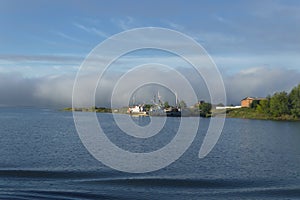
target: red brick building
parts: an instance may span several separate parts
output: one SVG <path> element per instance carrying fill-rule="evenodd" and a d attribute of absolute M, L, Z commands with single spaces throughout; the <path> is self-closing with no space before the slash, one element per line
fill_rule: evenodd
<path fill-rule="evenodd" d="M 241 107 L 251 107 L 252 104 L 255 100 L 258 104 L 259 102 L 260 101 L 266 99 L 264 98 L 259 98 L 247 97 L 241 100 Z"/>

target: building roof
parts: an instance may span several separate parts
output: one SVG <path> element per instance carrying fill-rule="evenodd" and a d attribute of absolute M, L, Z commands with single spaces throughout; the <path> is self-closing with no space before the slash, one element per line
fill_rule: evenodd
<path fill-rule="evenodd" d="M 240 101 L 247 100 L 264 100 L 267 98 L 255 97 L 246 97 Z"/>

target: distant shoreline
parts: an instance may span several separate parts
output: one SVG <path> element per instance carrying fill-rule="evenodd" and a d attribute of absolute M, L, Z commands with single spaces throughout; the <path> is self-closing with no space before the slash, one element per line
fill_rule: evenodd
<path fill-rule="evenodd" d="M 64 108 L 60 110 L 70 112 L 74 111 L 79 112 L 89 112 L 106 113 L 125 114 L 135 116 L 149 116 L 148 114 L 144 114 L 144 112 L 140 114 L 138 113 L 128 113 L 128 108 L 121 108 L 115 109 L 102 107 L 98 108 L 99 107 L 87 108 L 75 108 L 67 107 L 69 108 Z M 191 109 L 186 109 L 186 111 L 189 111 L 181 115 L 183 117 L 201 117 L 208 118 L 212 116 L 212 114 L 204 115 L 206 116 L 201 115 L 201 113 Z M 152 116 L 159 116 L 157 115 L 149 115 Z M 173 116 L 176 117 L 181 117 L 179 116 Z M 163 114 L 162 116 L 164 116 Z"/>
<path fill-rule="evenodd" d="M 213 110 L 211 115 L 204 118 L 206 118 L 213 117 L 218 115 L 219 114 L 224 114 L 226 111 L 226 118 L 233 118 L 246 119 L 261 120 L 282 121 L 300 121 L 300 118 L 295 118 L 289 115 L 277 117 L 267 116 L 269 115 L 259 113 L 254 110 L 255 109 L 247 108 L 240 108 L 238 109 L 227 109 L 216 111 L 218 110 Z M 124 114 L 135 116 L 140 116 L 137 114 L 131 114 L 127 113 L 125 108 L 119 109 L 115 109 L 100 107 L 102 108 L 74 108 L 76 109 L 69 108 L 65 108 L 60 111 L 67 111 L 88 112 L 107 113 Z M 192 113 L 190 115 L 182 116 L 185 117 L 204 117 L 199 115 L 201 114 Z M 150 116 L 148 115 L 139 115 L 142 116 Z"/>

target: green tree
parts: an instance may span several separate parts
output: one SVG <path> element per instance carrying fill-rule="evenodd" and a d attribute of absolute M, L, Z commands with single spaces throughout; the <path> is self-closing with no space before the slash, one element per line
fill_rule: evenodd
<path fill-rule="evenodd" d="M 293 88 L 289 95 L 289 97 L 291 113 L 294 117 L 299 118 L 300 116 L 300 83 L 297 87 Z"/>
<path fill-rule="evenodd" d="M 251 104 L 250 107 L 256 109 L 259 103 L 259 101 L 258 100 L 254 100 Z"/>
<path fill-rule="evenodd" d="M 270 104 L 270 113 L 275 117 L 279 117 L 283 115 L 289 114 L 289 101 L 288 94 L 285 92 L 278 92 L 280 93 L 276 93 L 271 97 Z"/>
<path fill-rule="evenodd" d="M 169 108 L 170 106 L 167 100 L 166 102 L 165 100 L 164 104 L 164 108 Z"/>
<path fill-rule="evenodd" d="M 261 100 L 257 106 L 256 109 L 256 111 L 260 113 L 269 114 L 270 112 L 270 98 L 265 99 L 267 100 Z"/>
<path fill-rule="evenodd" d="M 145 112 L 146 111 L 149 111 L 152 105 L 150 104 L 145 104 L 143 108 Z"/>
<path fill-rule="evenodd" d="M 179 103 L 179 107 L 182 108 L 186 108 L 187 107 L 187 103 L 186 105 L 185 101 L 181 100 Z"/>
<path fill-rule="evenodd" d="M 206 117 L 210 114 L 211 114 L 212 105 L 209 103 L 203 102 L 205 103 L 200 104 L 199 107 L 200 112 L 200 116 Z"/>

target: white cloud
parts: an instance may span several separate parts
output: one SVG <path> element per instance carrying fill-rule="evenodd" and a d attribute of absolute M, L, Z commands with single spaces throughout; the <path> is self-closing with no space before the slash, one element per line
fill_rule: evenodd
<path fill-rule="evenodd" d="M 254 67 L 249 69 L 243 70 L 235 74 L 228 76 L 224 78 L 225 83 L 229 102 L 237 103 L 243 98 L 247 96 L 264 97 L 270 94 L 271 96 L 274 92 L 283 91 L 290 91 L 292 87 L 293 87 L 300 83 L 299 76 L 300 78 L 300 71 L 292 70 L 281 68 Z"/>
<path fill-rule="evenodd" d="M 73 86 L 75 75 L 60 75 L 40 77 L 26 78 L 19 73 L 0 73 L 0 105 L 14 105 L 51 106 L 62 107 L 71 105 Z M 240 100 L 246 96 L 263 97 L 278 91 L 288 91 L 299 83 L 300 71 L 278 68 L 255 67 L 240 71 L 238 73 L 223 76 L 229 104 L 239 104 Z M 111 92 L 115 83 L 119 78 L 121 74 L 109 73 L 102 80 L 101 85 L 96 94 L 96 99 L 97 105 L 104 106 L 109 106 Z M 199 98 L 208 101 L 209 97 L 204 82 L 195 76 L 193 72 L 183 68 L 182 74 L 184 72 L 192 83 Z M 86 75 L 82 83 L 83 89 L 80 93 L 83 99 L 87 96 L 88 88 L 93 88 L 90 80 L 96 75 Z M 144 91 L 139 95 L 144 98 L 139 101 L 150 101 L 157 89 L 145 89 L 150 93 L 146 95 Z M 162 89 L 159 94 L 171 103 L 174 98 L 170 93 Z M 127 99 L 122 99 L 122 94 L 117 101 L 121 107 L 128 103 Z M 157 78 L 174 80 L 170 77 L 163 75 L 166 73 L 158 73 Z M 187 99 L 183 99 L 188 102 L 188 95 L 184 94 Z"/>
<path fill-rule="evenodd" d="M 121 19 L 112 18 L 111 21 L 113 23 L 122 30 L 126 30 L 131 29 L 135 27 L 137 27 L 137 23 L 135 19 L 132 17 L 129 16 L 125 17 Z"/>
<path fill-rule="evenodd" d="M 76 38 L 72 36 L 71 36 L 59 31 L 53 31 L 54 34 L 59 36 L 65 39 L 75 42 L 79 43 L 83 43 L 83 41 Z"/>
<path fill-rule="evenodd" d="M 178 31 L 186 31 L 186 28 L 182 25 L 175 23 L 171 21 L 166 21 L 165 19 L 165 22 L 169 27 Z"/>
<path fill-rule="evenodd" d="M 76 27 L 89 33 L 95 34 L 104 38 L 108 38 L 109 36 L 108 34 L 103 31 L 98 29 L 94 27 L 88 27 L 78 23 L 74 23 L 74 24 Z"/>
<path fill-rule="evenodd" d="M 83 60 L 83 56 L 81 55 L 50 55 L 42 54 L 38 55 L 22 54 L 24 55 L 18 54 L 0 54 L 0 61 L 5 61 L 10 63 L 14 63 L 14 64 L 22 62 L 32 62 L 51 63 L 58 63 L 56 62 L 62 63 L 60 62 L 69 63 L 78 63 L 78 62 Z"/>

